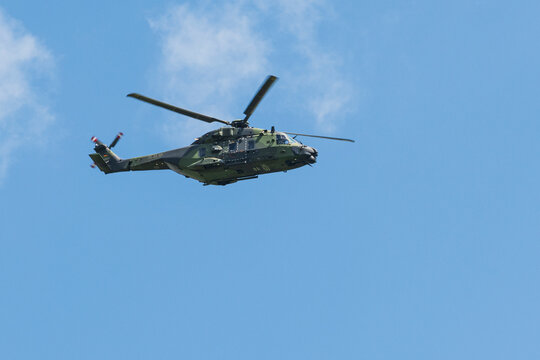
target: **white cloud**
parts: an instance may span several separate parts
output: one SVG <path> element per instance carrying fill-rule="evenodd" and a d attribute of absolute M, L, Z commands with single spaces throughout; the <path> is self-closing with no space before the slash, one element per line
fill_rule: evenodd
<path fill-rule="evenodd" d="M 305 65 L 302 72 L 297 74 L 296 85 L 310 90 L 306 92 L 305 105 L 315 118 L 318 130 L 327 133 L 333 133 L 337 127 L 337 122 L 346 111 L 350 103 L 354 90 L 352 85 L 347 80 L 341 69 L 341 62 L 339 56 L 328 51 L 318 43 L 318 32 L 322 21 L 334 17 L 333 8 L 325 0 L 276 0 L 274 4 L 276 8 L 281 26 L 286 29 L 295 40 L 296 51 L 301 54 Z"/>
<path fill-rule="evenodd" d="M 162 55 L 160 78 L 165 85 L 163 94 L 167 100 L 184 107 L 229 121 L 241 114 L 242 109 L 230 110 L 232 100 L 237 92 L 241 91 L 247 80 L 262 78 L 261 74 L 265 74 L 268 61 L 269 46 L 257 32 L 250 13 L 246 13 L 239 3 L 229 3 L 211 10 L 201 7 L 193 8 L 187 5 L 175 6 L 165 16 L 150 21 L 150 26 L 160 35 Z M 166 133 L 170 135 L 172 140 L 178 143 L 178 138 L 194 137 L 211 128 L 215 128 L 215 124 L 208 126 L 195 120 L 189 121 L 182 121 L 177 118 L 166 123 Z"/>
<path fill-rule="evenodd" d="M 327 133 L 334 131 L 338 120 L 350 104 L 353 87 L 342 73 L 340 60 L 338 56 L 327 51 L 318 41 L 318 32 L 322 21 L 332 14 L 332 8 L 325 0 L 261 0 L 254 2 L 238 0 L 224 3 L 213 2 L 208 5 L 182 5 L 171 8 L 163 17 L 151 20 L 150 25 L 159 35 L 162 54 L 159 73 L 159 85 L 166 100 L 177 105 L 230 121 L 244 109 L 230 109 L 236 94 L 241 93 L 247 103 L 254 88 L 248 88 L 245 84 L 259 84 L 269 73 L 287 76 L 287 82 L 293 86 L 289 93 L 314 117 L 317 130 Z M 165 126 L 165 131 L 176 144 L 179 138 L 194 137 L 216 126 L 197 123 L 195 120 L 170 119 Z M 272 57 L 278 50 L 273 47 L 277 42 L 288 51 L 280 51 L 277 56 L 288 56 L 286 62 L 292 67 L 278 68 Z"/>
<path fill-rule="evenodd" d="M 6 176 L 8 168 L 16 150 L 24 145 L 39 143 L 41 136 L 54 120 L 48 109 L 38 98 L 35 84 L 38 80 L 51 74 L 52 64 L 52 57 L 50 53 L 35 37 L 30 34 L 16 21 L 10 18 L 0 10 L 0 94 L 3 94 L 0 98 L 0 181 Z"/>

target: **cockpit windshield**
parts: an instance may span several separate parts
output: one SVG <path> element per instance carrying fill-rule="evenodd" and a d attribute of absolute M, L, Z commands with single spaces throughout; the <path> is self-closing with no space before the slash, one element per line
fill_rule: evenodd
<path fill-rule="evenodd" d="M 291 137 L 288 135 L 286 135 L 286 136 L 291 144 L 300 143 L 297 140 L 292 137 Z"/>

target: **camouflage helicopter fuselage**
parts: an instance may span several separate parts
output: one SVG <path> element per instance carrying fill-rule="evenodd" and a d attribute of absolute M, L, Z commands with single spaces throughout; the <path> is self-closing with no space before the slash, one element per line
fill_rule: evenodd
<path fill-rule="evenodd" d="M 225 185 L 242 180 L 253 179 L 261 174 L 291 170 L 302 166 L 316 162 L 317 152 L 314 148 L 302 144 L 291 138 L 285 133 L 247 127 L 242 128 L 234 127 L 223 127 L 207 133 L 202 136 L 189 146 L 173 150 L 145 156 L 126 159 L 121 159 L 104 144 L 94 138 L 96 154 L 89 154 L 101 171 L 108 173 L 131 171 L 170 169 L 187 177 L 195 179 L 206 185 Z"/>
<path fill-rule="evenodd" d="M 206 133 L 189 146 L 146 156 L 125 159 L 121 159 L 111 151 L 123 134 L 119 133 L 108 147 L 93 136 L 92 140 L 95 144 L 95 153 L 89 155 L 97 167 L 106 174 L 118 172 L 169 169 L 190 178 L 196 179 L 206 185 L 225 185 L 239 181 L 256 178 L 259 174 L 286 171 L 316 162 L 317 152 L 314 148 L 304 145 L 289 137 L 289 135 L 302 136 L 342 141 L 355 142 L 350 139 L 286 132 L 275 132 L 273 125 L 271 131 L 250 127 L 248 121 L 260 102 L 277 78 L 273 75 L 269 75 L 244 111 L 245 119 L 238 119 L 230 122 L 188 110 L 136 93 L 131 93 L 126 96 L 208 123 L 217 122 L 228 126 Z"/>

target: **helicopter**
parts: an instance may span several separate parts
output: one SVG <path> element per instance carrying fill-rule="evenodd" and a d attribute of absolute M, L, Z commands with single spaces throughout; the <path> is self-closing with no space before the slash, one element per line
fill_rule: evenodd
<path fill-rule="evenodd" d="M 118 157 L 111 149 L 116 145 L 124 133 L 119 133 L 108 147 L 94 136 L 90 139 L 95 145 L 93 153 L 89 155 L 93 162 L 92 168 L 96 166 L 105 174 L 130 171 L 155 170 L 169 169 L 188 178 L 197 180 L 205 185 L 226 185 L 240 181 L 258 178 L 258 175 L 291 170 L 315 163 L 318 153 L 315 148 L 305 145 L 296 140 L 296 136 L 301 136 L 351 142 L 355 140 L 342 138 L 287 132 L 276 131 L 274 126 L 269 130 L 250 127 L 248 121 L 262 99 L 278 78 L 274 75 L 269 75 L 244 111 L 245 118 L 230 122 L 180 108 L 136 93 L 131 93 L 126 96 L 208 123 L 217 122 L 227 126 L 209 132 L 199 137 L 189 146 L 150 155 L 125 159 Z"/>

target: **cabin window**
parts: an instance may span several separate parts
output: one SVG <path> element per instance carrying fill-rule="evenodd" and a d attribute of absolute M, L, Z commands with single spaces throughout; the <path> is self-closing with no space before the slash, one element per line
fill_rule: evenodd
<path fill-rule="evenodd" d="M 253 140 L 249 140 L 248 143 L 248 150 L 253 150 L 255 147 L 255 141 Z"/>
<path fill-rule="evenodd" d="M 199 150 L 199 156 L 201 157 L 205 157 L 206 155 L 206 148 L 204 147 L 200 147 Z"/>
<path fill-rule="evenodd" d="M 289 141 L 285 135 L 278 135 L 280 134 L 276 135 L 276 144 L 289 144 Z"/>
<path fill-rule="evenodd" d="M 229 151 L 236 151 L 237 147 L 237 146 L 236 142 L 232 142 L 234 143 L 230 143 L 229 146 Z"/>

